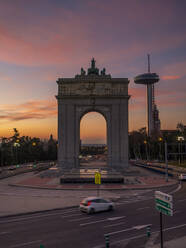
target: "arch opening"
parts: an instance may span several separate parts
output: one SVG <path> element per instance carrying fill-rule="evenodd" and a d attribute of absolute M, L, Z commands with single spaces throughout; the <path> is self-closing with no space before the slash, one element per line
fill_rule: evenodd
<path fill-rule="evenodd" d="M 99 112 L 95 111 L 90 111 L 82 115 L 80 122 L 80 157 L 79 155 L 80 161 L 80 166 L 100 167 L 108 165 L 107 164 L 107 122 L 103 114 Z"/>

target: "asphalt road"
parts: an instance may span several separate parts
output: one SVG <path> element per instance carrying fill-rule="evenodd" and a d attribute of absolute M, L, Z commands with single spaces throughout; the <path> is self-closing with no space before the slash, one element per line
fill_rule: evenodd
<path fill-rule="evenodd" d="M 123 197 L 117 202 L 115 211 L 98 213 L 93 215 L 89 215 L 79 212 L 79 209 L 75 208 L 71 208 L 34 214 L 18 216 L 14 217 L 0 218 L 0 247 L 5 248 L 39 248 L 41 244 L 47 248 L 70 248 L 75 247 L 88 248 L 100 248 L 105 247 L 104 235 L 108 233 L 110 241 L 110 247 L 115 248 L 124 247 L 128 248 L 133 247 L 143 248 L 148 239 L 146 232 L 147 225 L 150 225 L 152 234 L 159 239 L 159 214 L 155 207 L 153 190 L 149 190 L 143 194 L 134 193 L 132 196 Z M 185 211 L 186 197 L 186 183 L 183 183 L 181 189 L 173 194 L 174 204 L 174 215 L 171 217 L 167 216 L 163 216 L 164 240 L 169 240 L 184 236 L 186 232 L 186 215 Z M 172 186 L 163 190 L 164 192 L 171 193 L 177 188 Z"/>

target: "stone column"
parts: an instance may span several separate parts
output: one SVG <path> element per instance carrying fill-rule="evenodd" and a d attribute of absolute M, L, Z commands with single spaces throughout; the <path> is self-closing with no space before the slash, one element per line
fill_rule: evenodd
<path fill-rule="evenodd" d="M 75 138 L 76 134 L 75 129 L 75 108 L 73 104 L 68 104 L 66 108 L 66 128 L 66 134 L 65 132 L 66 140 L 66 149 L 67 155 L 66 162 L 68 167 L 70 168 L 74 167 L 75 163 Z"/>
<path fill-rule="evenodd" d="M 62 101 L 61 99 L 58 99 L 58 165 L 62 167 L 65 167 L 66 155 L 66 134 L 65 136 L 66 130 L 66 106 Z"/>
<path fill-rule="evenodd" d="M 121 151 L 120 155 L 122 167 L 128 167 L 128 99 L 122 99 L 121 102 L 120 107 L 120 111 L 119 116 L 120 114 L 120 145 Z"/>
<path fill-rule="evenodd" d="M 120 156 L 119 152 L 120 148 L 119 143 L 120 138 L 119 135 L 120 130 L 119 129 L 119 104 L 118 106 L 117 102 L 113 102 L 111 113 L 111 123 L 112 141 L 112 156 L 112 167 L 118 167 L 119 165 L 119 156 Z"/>

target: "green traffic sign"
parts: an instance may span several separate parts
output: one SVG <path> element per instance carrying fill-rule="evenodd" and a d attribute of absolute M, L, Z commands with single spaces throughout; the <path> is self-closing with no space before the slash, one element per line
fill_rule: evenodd
<path fill-rule="evenodd" d="M 169 209 L 164 208 L 163 206 L 157 205 L 156 204 L 156 209 L 160 212 L 166 215 L 171 216 L 173 215 L 173 211 Z"/>
<path fill-rule="evenodd" d="M 157 204 L 161 205 L 169 209 L 172 209 L 172 204 L 171 204 L 160 199 L 156 198 L 155 200 Z"/>

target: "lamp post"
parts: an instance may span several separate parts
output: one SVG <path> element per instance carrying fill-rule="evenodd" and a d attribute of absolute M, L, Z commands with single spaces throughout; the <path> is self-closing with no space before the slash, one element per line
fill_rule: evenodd
<path fill-rule="evenodd" d="M 36 153 L 36 152 L 35 148 L 33 148 L 34 160 L 34 167 L 36 167 L 37 161 L 36 156 L 37 158 Z M 32 143 L 32 147 L 36 147 L 37 145 L 36 141 L 33 141 Z"/>
<path fill-rule="evenodd" d="M 146 160 L 148 160 L 148 154 L 147 145 L 147 141 L 145 139 L 144 141 L 146 154 Z"/>
<path fill-rule="evenodd" d="M 16 142 L 14 142 L 13 146 L 15 147 L 16 153 L 16 165 L 18 162 L 18 157 L 17 150 L 19 146 L 20 148 L 19 140 L 16 140 Z"/>
<path fill-rule="evenodd" d="M 178 147 L 179 161 L 179 165 L 181 165 L 182 155 L 182 141 L 184 141 L 184 137 L 183 136 L 179 136 L 177 137 L 178 143 Z"/>
<path fill-rule="evenodd" d="M 158 138 L 159 144 L 159 160 L 161 163 L 162 159 L 161 148 L 163 139 L 164 138 L 160 137 Z"/>
<path fill-rule="evenodd" d="M 167 148 L 167 143 L 165 140 L 165 179 L 167 183 L 168 181 L 168 162 L 167 155 L 168 157 Z"/>

